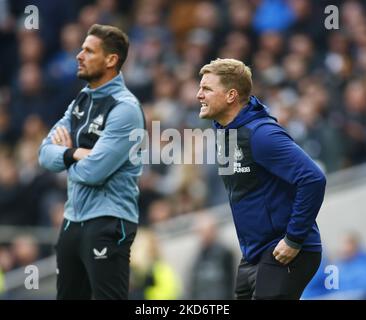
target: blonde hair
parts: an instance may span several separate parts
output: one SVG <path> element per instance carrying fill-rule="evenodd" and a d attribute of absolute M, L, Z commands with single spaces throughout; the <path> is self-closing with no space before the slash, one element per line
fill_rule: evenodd
<path fill-rule="evenodd" d="M 202 67 L 199 73 L 201 76 L 207 73 L 211 73 L 219 76 L 221 84 L 228 90 L 235 89 L 238 93 L 241 101 L 248 101 L 252 88 L 252 76 L 251 69 L 242 62 L 238 60 L 234 59 L 222 59 L 218 58 L 218 59 L 211 61 L 210 64 L 207 64 Z"/>

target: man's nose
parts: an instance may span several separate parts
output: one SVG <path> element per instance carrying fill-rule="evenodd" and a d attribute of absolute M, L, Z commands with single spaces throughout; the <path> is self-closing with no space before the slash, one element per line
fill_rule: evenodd
<path fill-rule="evenodd" d="M 198 100 L 203 99 L 203 96 L 202 91 L 200 88 L 199 91 L 197 93 L 196 97 Z"/>
<path fill-rule="evenodd" d="M 83 51 L 81 51 L 77 54 L 76 58 L 78 61 L 82 60 L 82 55 Z"/>

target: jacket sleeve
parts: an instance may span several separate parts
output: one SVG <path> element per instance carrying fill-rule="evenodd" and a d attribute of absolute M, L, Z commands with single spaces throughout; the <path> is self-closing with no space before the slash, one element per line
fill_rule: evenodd
<path fill-rule="evenodd" d="M 143 128 L 142 114 L 140 109 L 131 103 L 124 103 L 113 108 L 108 117 L 102 135 L 97 142 L 88 156 L 70 166 L 68 172 L 68 176 L 71 181 L 91 186 L 103 185 L 108 178 L 129 159 L 129 154 L 131 147 L 137 143 L 129 140 L 131 131 L 138 128 Z"/>
<path fill-rule="evenodd" d="M 317 165 L 288 135 L 284 130 L 276 125 L 270 124 L 265 124 L 261 126 L 252 134 L 251 143 L 254 160 L 268 171 L 284 180 L 290 184 L 295 186 L 296 192 L 291 215 L 290 220 L 287 226 L 287 233 L 285 239 L 300 246 L 306 238 L 314 223 L 323 201 L 325 190 L 326 180 L 324 175 Z"/>
<path fill-rule="evenodd" d="M 63 158 L 63 155 L 67 147 L 52 144 L 51 138 L 56 128 L 60 126 L 65 126 L 70 133 L 71 129 L 71 112 L 74 100 L 68 107 L 62 119 L 57 122 L 50 131 L 46 138 L 43 141 L 40 147 L 39 152 L 39 164 L 43 167 L 51 171 L 58 172 L 62 171 L 66 169 Z"/>

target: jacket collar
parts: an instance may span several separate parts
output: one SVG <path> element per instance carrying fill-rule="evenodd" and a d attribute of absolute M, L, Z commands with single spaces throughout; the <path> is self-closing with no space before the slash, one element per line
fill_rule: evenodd
<path fill-rule="evenodd" d="M 84 92 L 91 95 L 94 98 L 102 98 L 109 95 L 113 95 L 120 94 L 123 90 L 127 89 L 126 88 L 123 76 L 121 72 L 117 75 L 117 76 L 112 79 L 104 84 L 96 88 L 92 89 L 88 85 L 81 90 L 81 92 Z"/>
<path fill-rule="evenodd" d="M 214 127 L 218 129 L 236 129 L 256 119 L 270 117 L 277 121 L 274 117 L 272 117 L 269 113 L 268 107 L 261 103 L 258 98 L 254 96 L 250 96 L 248 104 L 244 106 L 234 119 L 230 123 L 225 126 L 222 125 L 216 121 L 213 122 Z"/>

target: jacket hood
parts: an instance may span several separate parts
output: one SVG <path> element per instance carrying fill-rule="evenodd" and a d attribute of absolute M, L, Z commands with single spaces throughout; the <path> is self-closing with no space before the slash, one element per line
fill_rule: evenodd
<path fill-rule="evenodd" d="M 277 119 L 270 115 L 268 107 L 261 103 L 258 98 L 254 96 L 250 96 L 249 102 L 238 114 L 227 126 L 223 126 L 216 121 L 214 121 L 214 126 L 218 129 L 236 129 L 256 119 L 269 117 L 277 121 Z"/>
<path fill-rule="evenodd" d="M 104 97 L 108 95 L 116 95 L 120 94 L 121 90 L 126 89 L 122 73 L 119 73 L 118 75 L 109 81 L 102 85 L 94 89 L 91 89 L 88 85 L 81 90 L 81 91 L 92 95 L 93 98 L 100 98 Z"/>

